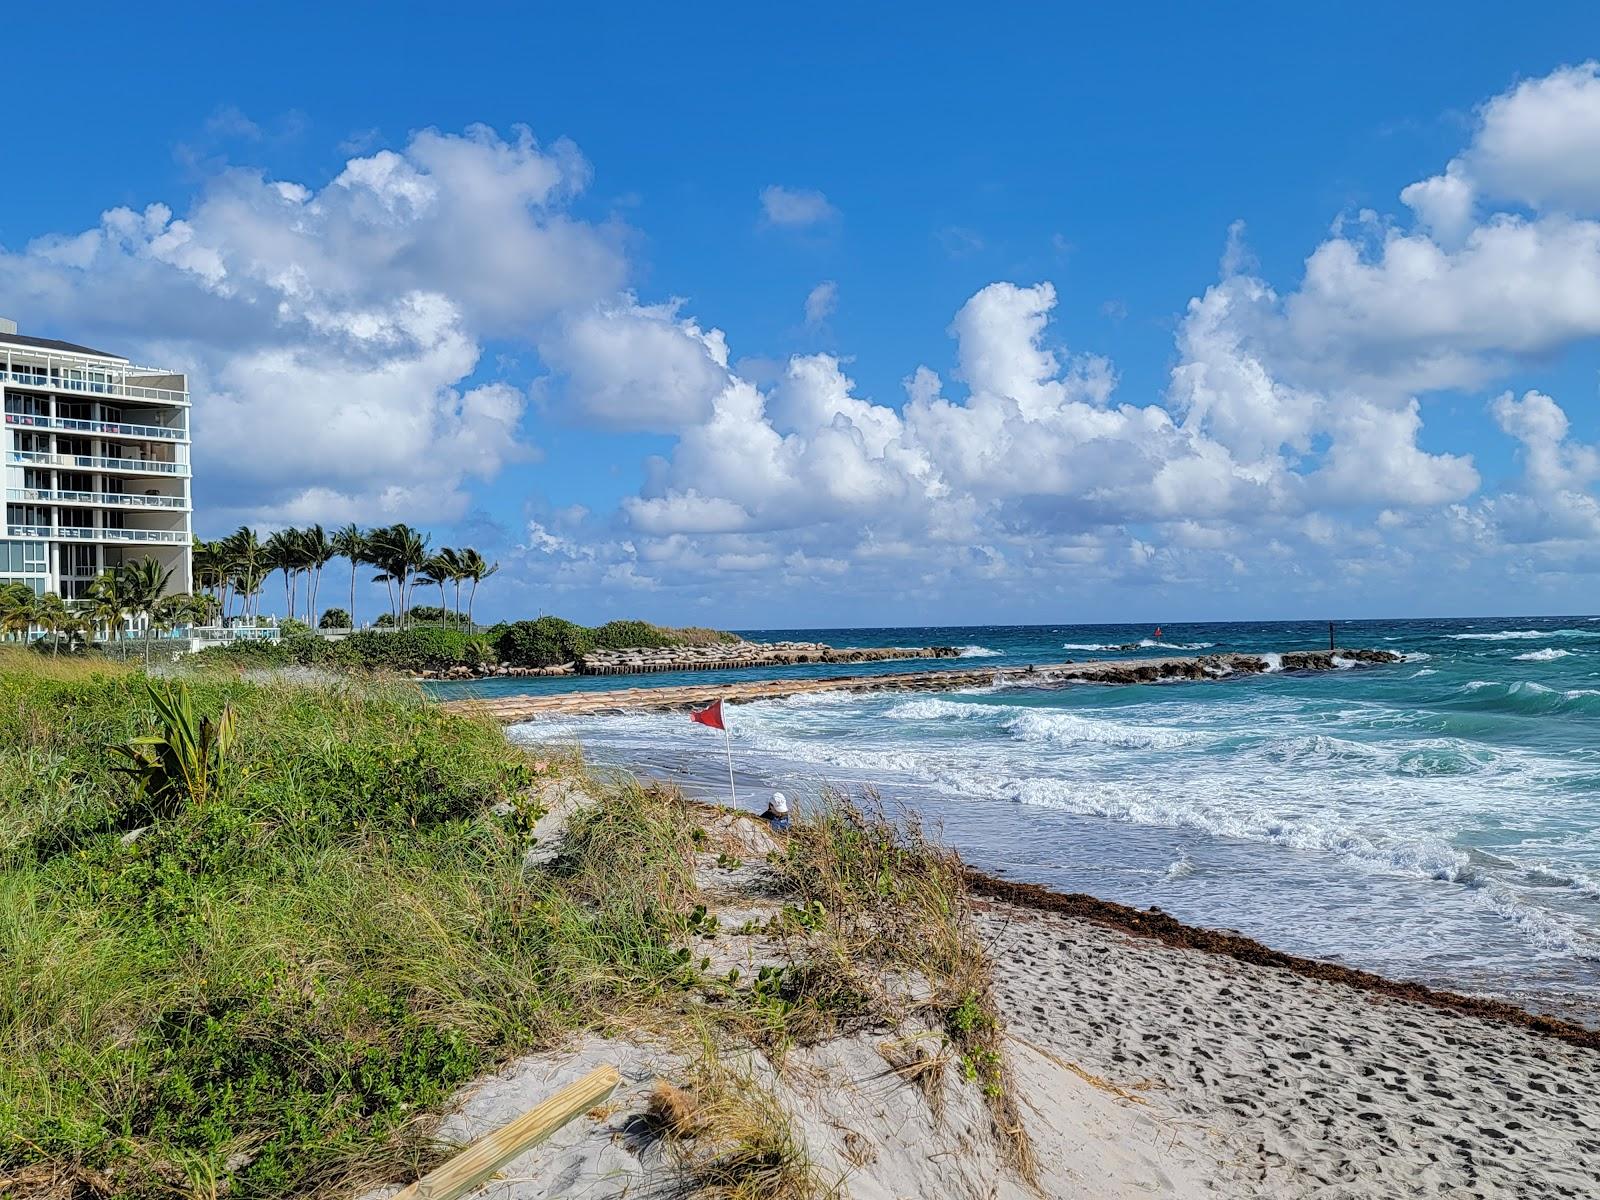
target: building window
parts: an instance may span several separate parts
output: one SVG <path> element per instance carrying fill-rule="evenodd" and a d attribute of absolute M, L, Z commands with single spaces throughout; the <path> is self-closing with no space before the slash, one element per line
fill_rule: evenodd
<path fill-rule="evenodd" d="M 47 571 L 47 547 L 44 541 L 0 541 L 0 573 L 18 574 L 23 573 L 36 573 L 42 575 Z"/>

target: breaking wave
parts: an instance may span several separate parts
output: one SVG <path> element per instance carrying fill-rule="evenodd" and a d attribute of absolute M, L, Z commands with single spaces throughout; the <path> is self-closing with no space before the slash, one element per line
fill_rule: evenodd
<path fill-rule="evenodd" d="M 958 656 L 964 658 L 1004 656 L 1005 652 L 978 645 L 967 645 L 958 648 Z"/>
<path fill-rule="evenodd" d="M 1552 661 L 1571 656 L 1573 652 L 1569 650 L 1554 648 L 1546 648 L 1514 656 L 1513 661 L 1538 662 Z"/>
<path fill-rule="evenodd" d="M 1532 630 L 1507 630 L 1495 632 L 1477 632 L 1444 635 L 1450 640 L 1469 641 L 1515 641 L 1554 638 L 1600 638 L 1600 633 L 1591 630 L 1569 629 L 1559 629 L 1550 631 Z"/>
<path fill-rule="evenodd" d="M 1519 714 L 1538 715 L 1562 713 L 1600 714 L 1600 690 L 1590 689 L 1560 690 L 1533 681 L 1521 680 L 1509 683 L 1495 681 L 1473 680 L 1463 685 L 1461 705 L 1476 709 L 1490 709 Z"/>
<path fill-rule="evenodd" d="M 1063 643 L 1061 648 L 1068 650 L 1114 652 L 1135 649 L 1151 649 L 1198 650 L 1212 648 L 1217 644 L 1209 641 L 1186 643 L 1173 643 L 1146 637 L 1137 641 L 1117 644 L 1103 643 Z"/>

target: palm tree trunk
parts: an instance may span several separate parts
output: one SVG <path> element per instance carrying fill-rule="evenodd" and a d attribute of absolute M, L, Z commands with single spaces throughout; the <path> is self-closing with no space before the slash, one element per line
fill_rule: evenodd
<path fill-rule="evenodd" d="M 469 594 L 467 612 L 467 617 L 469 626 L 473 623 L 473 619 L 472 615 L 476 589 L 478 585 L 478 580 L 474 577 Z"/>
<path fill-rule="evenodd" d="M 352 631 L 356 628 L 356 575 L 357 565 L 353 558 L 351 564 L 350 605 L 348 612 L 349 623 Z"/>

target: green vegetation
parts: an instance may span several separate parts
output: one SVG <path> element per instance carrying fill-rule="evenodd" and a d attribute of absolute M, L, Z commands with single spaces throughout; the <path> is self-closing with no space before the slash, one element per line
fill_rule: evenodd
<path fill-rule="evenodd" d="M 684 991 L 693 976 L 680 945 L 689 897 L 689 833 L 680 802 L 620 784 L 585 816 L 557 869 L 528 874 L 521 861 L 536 810 L 529 762 L 494 727 L 443 714 L 406 687 L 253 685 L 195 675 L 179 686 L 76 661 L 55 669 L 0 663 L 0 737 L 10 749 L 0 768 L 0 1175 L 32 1169 L 109 1194 L 269 1196 L 339 1190 L 415 1167 L 422 1152 L 414 1115 L 510 1053 L 553 1044 L 574 1028 L 616 1028 Z"/>
<path fill-rule="evenodd" d="M 530 621 L 520 621 L 495 627 L 490 631 L 499 660 L 511 666 L 542 667 L 573 661 L 592 651 L 604 649 L 659 648 L 688 645 L 707 645 L 738 640 L 733 634 L 704 628 L 670 628 L 633 620 L 621 620 L 590 628 L 551 615 Z"/>
<path fill-rule="evenodd" d="M 23 640 L 37 629 L 52 655 L 83 650 L 96 636 L 114 644 L 123 639 L 130 617 L 142 627 L 142 657 L 148 663 L 154 634 L 208 619 L 215 610 L 211 596 L 169 592 L 172 571 L 149 557 L 126 562 L 92 580 L 84 599 L 69 603 L 53 592 L 38 595 L 21 583 L 0 584 L 0 632 Z"/>
<path fill-rule="evenodd" d="M 320 525 L 279 530 L 262 542 L 254 530 L 243 526 L 225 538 L 209 542 L 194 540 L 195 584 L 214 598 L 220 614 L 252 621 L 260 616 L 260 594 L 273 572 L 282 576 L 286 617 L 314 618 L 323 571 L 333 559 L 343 557 L 350 564 L 348 619 L 356 613 L 356 581 L 360 567 L 369 566 L 378 570 L 372 581 L 384 583 L 390 599 L 390 622 L 406 628 L 416 586 L 439 587 L 441 613 L 449 603 L 449 617 L 471 627 L 471 611 L 478 585 L 498 572 L 500 564 L 488 562 L 476 548 L 430 548 L 429 537 L 403 524 L 366 530 L 350 524 L 329 535 Z M 462 588 L 470 584 L 463 609 Z M 447 588 L 453 589 L 453 604 L 447 596 Z"/>
<path fill-rule="evenodd" d="M 418 673 L 446 671 L 457 666 L 476 668 L 499 662 L 514 666 L 543 667 L 570 661 L 596 649 L 673 646 L 735 640 L 733 635 L 705 629 L 675 629 L 634 621 L 619 621 L 591 629 L 552 616 L 494 627 L 484 634 L 474 634 L 463 628 L 414 624 L 401 630 L 391 627 L 361 631 L 336 641 L 318 637 L 298 622 L 281 624 L 282 636 L 277 643 L 245 641 L 208 647 L 192 657 L 199 664 L 226 664 L 240 667 L 309 666 L 348 671 Z"/>
<path fill-rule="evenodd" d="M 444 671 L 459 665 L 477 666 L 494 656 L 485 639 L 458 629 L 424 627 L 399 630 L 363 630 L 336 641 L 315 636 L 308 631 L 286 633 L 276 642 L 244 641 L 207 647 L 191 656 L 195 664 L 225 664 L 243 667 L 311 666 L 343 671 L 416 673 Z"/>
<path fill-rule="evenodd" d="M 784 1114 L 739 1066 L 754 1045 L 780 1062 L 786 1047 L 866 1029 L 942 1041 L 940 1053 L 901 1072 L 928 1078 L 959 1057 L 1026 1167 L 1026 1144 L 1006 1090 L 986 962 L 970 921 L 958 862 L 909 826 L 840 802 L 804 819 L 766 869 L 788 906 L 772 925 L 786 958 L 747 981 L 710 969 L 699 948 L 726 936 L 698 890 L 695 871 L 715 857 L 700 811 L 675 792 L 514 748 L 495 725 L 444 712 L 408 684 L 338 679 L 319 684 L 261 683 L 198 669 L 154 681 L 132 667 L 0 651 L 0 911 L 0 1175 L 23 1194 L 127 1197 L 349 1195 L 432 1165 L 427 1119 L 462 1084 L 516 1054 L 559 1047 L 580 1031 L 619 1037 L 645 1030 L 705 1048 L 655 1114 L 689 1196 L 815 1199 L 829 1193 Z M 591 797 L 568 818 L 558 857 L 543 867 L 525 861 L 552 775 Z M 453 630 L 371 635 L 387 641 Z"/>

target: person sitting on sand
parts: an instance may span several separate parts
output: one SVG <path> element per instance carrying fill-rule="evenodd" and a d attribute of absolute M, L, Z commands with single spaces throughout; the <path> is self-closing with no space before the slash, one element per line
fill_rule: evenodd
<path fill-rule="evenodd" d="M 762 820 L 766 821 L 772 830 L 778 832 L 788 832 L 790 821 L 788 804 L 784 795 L 780 792 L 774 792 L 765 810 L 760 816 Z"/>

